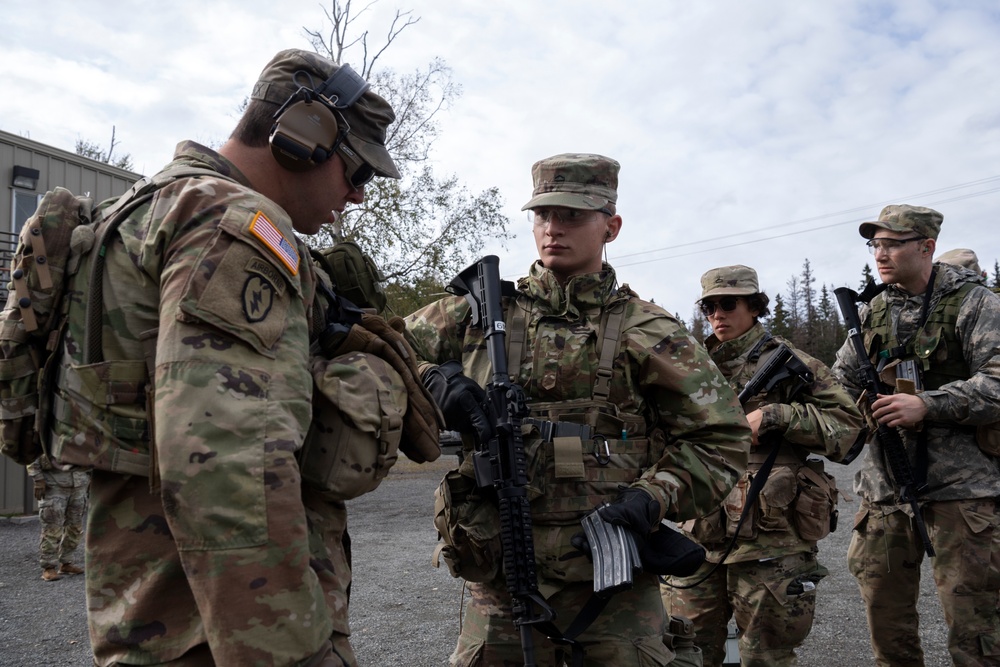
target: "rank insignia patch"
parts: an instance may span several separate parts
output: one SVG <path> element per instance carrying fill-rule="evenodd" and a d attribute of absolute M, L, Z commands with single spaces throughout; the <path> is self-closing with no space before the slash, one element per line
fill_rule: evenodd
<path fill-rule="evenodd" d="M 273 305 L 275 297 L 275 288 L 269 281 L 258 275 L 251 275 L 245 282 L 242 296 L 244 313 L 248 322 L 253 323 L 259 322 L 265 319 L 269 313 Z"/>
<path fill-rule="evenodd" d="M 298 274 L 299 256 L 297 250 L 262 212 L 258 210 L 250 226 L 250 232 L 259 239 L 286 265 L 293 275 Z"/>

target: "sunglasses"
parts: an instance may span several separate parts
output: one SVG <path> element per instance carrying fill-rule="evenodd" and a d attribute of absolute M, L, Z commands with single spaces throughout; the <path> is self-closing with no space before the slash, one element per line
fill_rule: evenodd
<path fill-rule="evenodd" d="M 345 164 L 345 174 L 347 179 L 354 189 L 359 189 L 371 181 L 375 175 L 375 171 L 373 167 L 365 161 L 342 141 L 336 146 Z"/>
<path fill-rule="evenodd" d="M 704 316 L 708 317 L 715 313 L 717 308 L 721 308 L 725 312 L 731 312 L 735 310 L 741 298 L 736 296 L 725 296 L 716 301 L 702 301 L 699 306 Z"/>

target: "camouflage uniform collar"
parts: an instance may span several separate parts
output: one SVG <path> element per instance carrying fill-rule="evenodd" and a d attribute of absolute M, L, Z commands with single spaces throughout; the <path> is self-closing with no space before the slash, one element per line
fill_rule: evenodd
<path fill-rule="evenodd" d="M 252 184 L 233 163 L 215 151 L 194 141 L 186 140 L 178 143 L 173 157 L 173 164 L 178 163 L 206 168 L 217 172 L 222 175 L 234 180 L 247 187 L 253 189 Z"/>
<path fill-rule="evenodd" d="M 768 333 L 761 323 L 757 322 L 744 334 L 734 339 L 723 342 L 718 341 L 714 333 L 706 339 L 706 345 L 712 358 L 720 368 L 724 364 L 737 360 L 750 353 L 758 342 Z"/>
<path fill-rule="evenodd" d="M 529 296 L 551 314 L 566 316 L 576 320 L 584 312 L 602 308 L 619 293 L 615 271 L 609 264 L 604 263 L 601 272 L 572 276 L 565 285 L 560 285 L 554 274 L 542 266 L 539 259 L 529 269 L 529 275 L 518 280 L 518 289 Z M 623 291 L 627 293 L 627 287 L 623 287 Z"/>

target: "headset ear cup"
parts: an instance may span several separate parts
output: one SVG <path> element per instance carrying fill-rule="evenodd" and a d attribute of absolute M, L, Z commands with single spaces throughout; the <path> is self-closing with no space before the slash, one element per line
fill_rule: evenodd
<path fill-rule="evenodd" d="M 276 120 L 271 130 L 269 141 L 273 155 L 280 165 L 292 171 L 304 171 L 324 162 L 331 156 L 339 129 L 335 113 L 322 104 L 309 101 L 299 101 L 288 107 Z"/>

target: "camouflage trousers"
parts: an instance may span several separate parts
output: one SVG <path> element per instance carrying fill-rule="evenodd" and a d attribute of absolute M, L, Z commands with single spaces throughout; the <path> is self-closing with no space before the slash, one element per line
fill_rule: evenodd
<path fill-rule="evenodd" d="M 89 471 L 82 470 L 70 471 L 51 471 L 47 470 L 42 472 L 46 485 L 44 497 L 38 501 L 39 517 L 41 526 L 39 563 L 42 569 L 57 568 L 64 563 L 72 563 L 73 554 L 82 538 L 87 505 L 87 499 L 90 476 Z"/>
<path fill-rule="evenodd" d="M 794 649 L 801 645 L 811 630 L 816 602 L 816 583 L 828 574 L 828 570 L 817 562 L 815 553 L 805 552 L 770 559 L 740 562 L 720 566 L 705 582 L 692 589 L 681 589 L 660 585 L 664 606 L 669 615 L 687 617 L 693 622 L 696 635 L 696 643 L 702 650 L 705 667 L 718 667 L 723 663 L 729 618 L 734 616 L 740 629 L 739 650 L 743 667 L 791 666 L 795 660 Z M 668 582 L 681 586 L 694 582 L 704 576 L 714 564 L 706 562 L 696 574 L 688 578 L 671 577 Z"/>
<path fill-rule="evenodd" d="M 328 612 L 333 622 L 333 631 L 331 637 L 333 652 L 340 660 L 343 667 L 357 667 L 357 661 L 350 643 L 350 633 L 348 613 L 350 586 L 352 581 L 350 539 L 347 529 L 347 508 L 343 501 L 328 499 L 322 494 L 304 485 L 303 499 L 309 526 L 309 538 L 312 568 L 316 571 L 323 589 Z"/>
<path fill-rule="evenodd" d="M 684 655 L 685 662 L 674 660 L 674 653 L 664 642 L 666 619 L 654 577 L 642 574 L 636 581 L 633 589 L 613 596 L 602 612 L 579 638 L 586 651 L 584 666 L 648 667 L 666 665 L 701 665 L 700 655 L 689 651 Z M 510 597 L 501 581 L 487 584 L 467 583 L 471 599 L 466 609 L 457 646 L 450 659 L 452 667 L 508 667 L 525 664 L 519 631 L 513 624 Z M 555 622 L 564 631 L 593 593 L 593 582 L 587 581 L 568 584 L 547 599 L 556 612 Z M 537 631 L 533 631 L 535 660 L 538 667 L 555 667 L 570 664 L 570 650 L 557 646 Z"/>
<path fill-rule="evenodd" d="M 1000 515 L 994 499 L 926 502 L 921 510 L 936 554 L 932 561 L 935 583 L 949 630 L 948 647 L 955 666 L 1000 665 Z M 863 501 L 857 515 L 848 556 L 849 569 L 856 578 L 866 607 L 872 645 L 877 666 L 921 667 L 924 663 L 918 628 L 917 600 L 919 595 L 920 567 L 924 557 L 923 545 L 909 515 L 896 505 L 880 506 Z"/>

